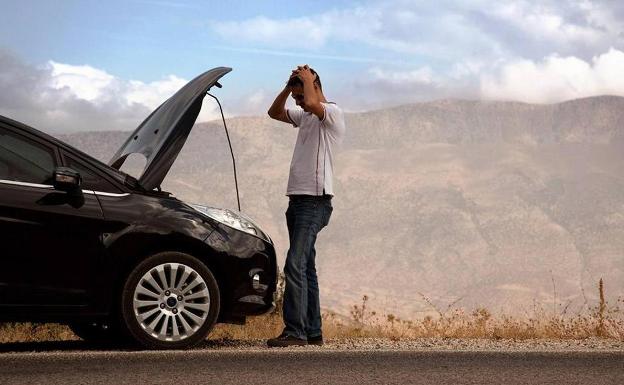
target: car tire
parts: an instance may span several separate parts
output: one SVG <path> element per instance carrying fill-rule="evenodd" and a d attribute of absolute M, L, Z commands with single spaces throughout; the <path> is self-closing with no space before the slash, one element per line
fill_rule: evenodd
<path fill-rule="evenodd" d="M 209 268 L 198 259 L 190 255 L 178 252 L 162 252 L 149 257 L 136 266 L 129 275 L 122 290 L 121 303 L 122 324 L 127 328 L 128 334 L 144 347 L 150 349 L 181 349 L 190 347 L 204 340 L 216 322 L 220 308 L 220 295 L 217 282 Z"/>

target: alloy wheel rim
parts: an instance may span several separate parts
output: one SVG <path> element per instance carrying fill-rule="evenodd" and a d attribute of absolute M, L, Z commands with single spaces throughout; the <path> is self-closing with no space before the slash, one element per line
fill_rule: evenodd
<path fill-rule="evenodd" d="M 205 281 L 201 275 L 188 265 L 177 263 L 165 263 L 154 267 L 144 274 L 138 282 L 133 294 L 133 308 L 136 319 L 143 330 L 153 337 L 161 341 L 178 341 L 190 337 L 205 323 L 209 313 L 210 305 L 210 294 Z"/>

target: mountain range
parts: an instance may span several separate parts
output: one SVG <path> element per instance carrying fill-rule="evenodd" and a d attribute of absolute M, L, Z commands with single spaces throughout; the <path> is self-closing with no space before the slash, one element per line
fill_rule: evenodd
<path fill-rule="evenodd" d="M 493 101 L 443 100 L 372 111 L 346 114 L 347 136 L 336 158 L 334 210 L 329 226 L 320 233 L 316 248 L 322 307 L 344 314 L 366 294 L 372 308 L 406 317 L 454 308 L 486 307 L 494 312 L 527 316 L 542 308 L 550 312 L 583 312 L 596 303 L 598 279 L 604 278 L 607 299 L 613 303 L 624 294 L 624 97 L 601 96 L 548 105 Z M 242 211 L 254 218 L 276 243 L 279 263 L 282 267 L 288 245 L 284 213 L 287 207 L 286 184 L 297 128 L 265 117 L 236 117 L 227 120 L 238 172 Z M 162 187 L 180 199 L 220 207 L 236 208 L 232 161 L 221 121 L 197 123 Z M 107 163 L 130 132 L 111 131 L 87 131 L 56 136 Z M 138 160 L 126 170 L 135 175 L 141 168 Z"/>

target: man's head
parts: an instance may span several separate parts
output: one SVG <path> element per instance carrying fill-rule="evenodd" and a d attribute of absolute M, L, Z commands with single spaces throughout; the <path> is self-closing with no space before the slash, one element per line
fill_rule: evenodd
<path fill-rule="evenodd" d="M 293 75 L 288 82 L 287 86 L 292 87 L 303 87 L 303 82 L 300 77 L 296 76 L 296 74 L 293 74 Z M 309 68 L 310 72 L 315 76 L 314 85 L 320 89 L 321 90 L 322 90 L 322 86 L 321 82 L 320 77 L 317 72 L 313 69 Z"/>
<path fill-rule="evenodd" d="M 303 82 L 301 78 L 294 71 L 293 74 L 286 85 L 291 89 L 291 94 L 297 105 L 301 107 L 305 111 L 307 111 L 304 101 L 304 95 Z M 319 74 L 313 69 L 309 68 L 310 72 L 314 75 L 315 78 L 313 83 L 315 91 L 322 96 L 322 85 Z"/>

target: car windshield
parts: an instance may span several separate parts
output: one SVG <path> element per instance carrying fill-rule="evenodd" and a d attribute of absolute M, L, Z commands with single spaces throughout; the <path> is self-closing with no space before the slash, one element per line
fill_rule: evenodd
<path fill-rule="evenodd" d="M 81 158 L 91 163 L 93 163 L 101 169 L 106 171 L 110 176 L 114 178 L 119 182 L 127 186 L 135 189 L 139 188 L 137 180 L 132 176 L 120 170 L 113 168 L 101 161 L 65 143 L 66 146 L 70 148 L 73 152 L 78 152 L 81 156 Z"/>
<path fill-rule="evenodd" d="M 103 168 L 113 177 L 120 182 L 125 185 L 133 188 L 138 188 L 138 183 L 137 179 L 130 175 L 120 170 L 115 169 L 100 161 L 96 159 L 90 158 L 96 162 Z"/>

